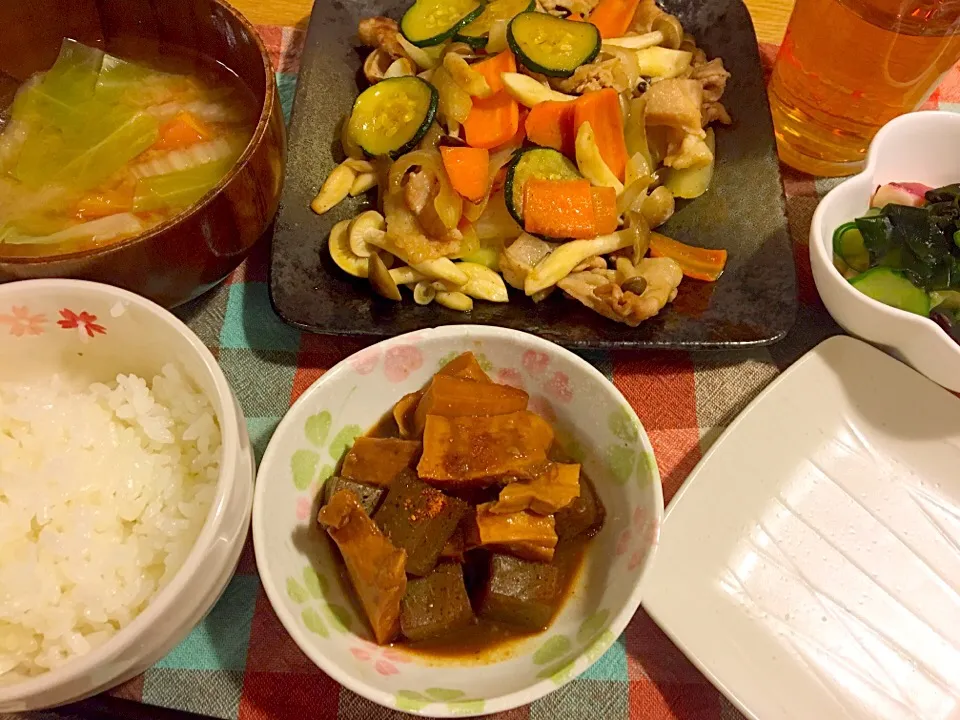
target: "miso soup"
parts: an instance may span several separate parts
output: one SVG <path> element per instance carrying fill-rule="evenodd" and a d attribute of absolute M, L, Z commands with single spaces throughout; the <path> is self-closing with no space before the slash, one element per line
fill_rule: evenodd
<path fill-rule="evenodd" d="M 26 80 L 7 109 L 0 108 L 0 258 L 53 255 L 105 246 L 136 236 L 184 211 L 213 189 L 234 165 L 251 139 L 258 113 L 252 94 L 231 71 L 212 61 L 182 51 L 146 62 L 122 59 L 66 38 L 53 67 Z"/>

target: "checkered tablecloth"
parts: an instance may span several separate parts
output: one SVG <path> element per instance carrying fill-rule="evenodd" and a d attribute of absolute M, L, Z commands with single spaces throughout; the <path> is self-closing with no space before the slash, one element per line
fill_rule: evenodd
<path fill-rule="evenodd" d="M 279 623 L 259 583 L 249 540 L 236 575 L 218 605 L 178 648 L 142 676 L 113 691 L 115 695 L 157 705 L 239 720 L 294 718 L 383 720 L 403 715 L 379 707 L 338 686 L 301 653 Z M 807 237 L 811 216 L 819 197 L 836 182 L 820 180 L 784 169 L 788 217 L 797 267 L 800 307 L 796 326 L 786 340 L 769 348 L 699 354 L 639 351 L 583 354 L 615 384 L 638 412 L 655 449 L 668 501 L 708 447 L 742 408 L 779 373 L 826 337 L 839 332 L 818 299 L 808 262 Z M 225 284 L 177 312 L 216 354 L 242 405 L 259 458 L 287 406 L 326 370 L 365 344 L 357 340 L 303 334 L 284 324 L 271 310 L 267 284 L 268 247 L 261 247 Z M 621 720 L 736 720 L 743 716 L 704 678 L 641 610 L 615 645 L 581 677 L 534 704 L 497 716 L 514 720 L 592 719 Z M 274 60 L 285 112 L 289 114 L 299 64 L 302 30 L 262 25 L 261 31 Z M 927 107 L 960 108 L 960 79 L 956 68 L 929 100 Z M 769 67 L 777 48 L 763 45 L 764 62 Z"/>

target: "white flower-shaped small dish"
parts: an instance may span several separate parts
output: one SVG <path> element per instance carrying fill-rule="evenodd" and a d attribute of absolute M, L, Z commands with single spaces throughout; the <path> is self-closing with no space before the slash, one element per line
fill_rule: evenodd
<path fill-rule="evenodd" d="M 810 259 L 816 287 L 830 314 L 846 331 L 880 347 L 944 387 L 960 393 L 960 346 L 930 319 L 885 305 L 857 291 L 834 266 L 832 240 L 834 230 L 840 225 L 864 214 L 877 185 L 892 182 L 916 182 L 935 187 L 960 182 L 960 114 L 937 111 L 912 113 L 899 117 L 883 127 L 871 143 L 864 171 L 840 184 L 826 195 L 815 212 L 810 231 Z"/>
<path fill-rule="evenodd" d="M 660 478 L 649 441 L 635 413 L 609 380 L 578 356 L 540 338 L 514 330 L 478 325 L 431 329 L 396 337 L 364 349 L 327 372 L 300 397 L 280 424 L 267 449 L 259 470 L 254 503 L 253 530 L 257 563 L 265 590 L 283 625 L 306 655 L 332 678 L 361 695 L 384 706 L 431 717 L 481 715 L 505 710 L 537 700 L 585 670 L 613 644 L 640 604 L 640 583 L 656 551 L 663 508 Z M 442 365 L 470 349 L 494 381 L 523 388 L 530 394 L 530 407 L 552 423 L 558 438 L 593 481 L 607 511 L 604 527 L 592 540 L 574 590 L 547 631 L 485 657 L 484 662 L 427 658 L 405 651 L 402 645 L 382 648 L 372 642 L 366 619 L 357 615 L 329 543 L 315 520 L 318 493 L 356 437 L 375 425 L 403 395 L 421 388 Z"/>

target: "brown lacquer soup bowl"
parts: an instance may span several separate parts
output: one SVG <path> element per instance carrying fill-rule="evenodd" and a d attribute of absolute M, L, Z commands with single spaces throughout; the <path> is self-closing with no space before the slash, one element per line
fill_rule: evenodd
<path fill-rule="evenodd" d="M 39 278 L 76 278 L 98 281 L 129 289 L 170 308 L 204 293 L 237 267 L 270 225 L 278 207 L 285 165 L 285 128 L 273 70 L 267 51 L 253 26 L 236 10 L 221 0 L 34 0 L 0 3 L 0 110 L 9 106 L 19 86 L 35 73 L 49 69 L 56 59 L 63 39 L 68 37 L 126 59 L 158 57 L 188 51 L 231 70 L 252 94 L 251 102 L 259 108 L 253 134 L 236 163 L 214 188 L 185 210 L 137 236 L 112 244 L 55 255 L 31 256 L 0 252 L 0 282 Z"/>

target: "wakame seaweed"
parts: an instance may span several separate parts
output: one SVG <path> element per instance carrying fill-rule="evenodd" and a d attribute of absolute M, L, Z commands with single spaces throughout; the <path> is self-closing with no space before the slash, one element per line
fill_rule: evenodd
<path fill-rule="evenodd" d="M 856 218 L 855 223 L 863 238 L 863 243 L 869 254 L 871 267 L 881 265 L 904 271 L 916 285 L 928 291 L 960 288 L 960 247 L 954 238 L 960 236 L 960 183 L 928 191 L 925 196 L 929 204 L 923 207 L 889 204 L 883 207 L 878 214 Z"/>

